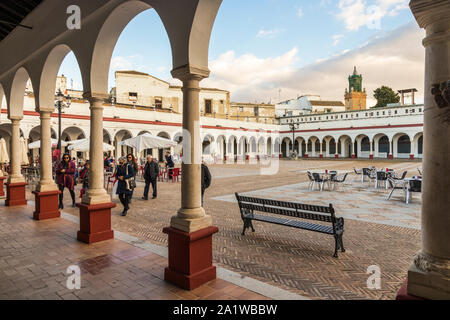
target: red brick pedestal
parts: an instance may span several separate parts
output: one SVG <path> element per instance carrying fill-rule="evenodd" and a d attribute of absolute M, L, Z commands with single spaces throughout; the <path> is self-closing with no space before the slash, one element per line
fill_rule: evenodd
<path fill-rule="evenodd" d="M 4 198 L 5 197 L 4 186 L 4 180 L 7 179 L 3 176 L 1 176 L 0 179 L 0 198 Z"/>
<path fill-rule="evenodd" d="M 80 208 L 80 231 L 78 231 L 77 236 L 78 240 L 89 244 L 106 240 L 113 239 L 115 234 L 111 228 L 111 209 L 115 207 L 116 203 L 106 203 L 90 205 L 79 203 L 76 206 Z"/>
<path fill-rule="evenodd" d="M 355 154 L 352 154 L 351 158 L 354 159 L 356 159 L 357 158 Z"/>
<path fill-rule="evenodd" d="M 209 281 L 216 279 L 216 267 L 212 265 L 212 235 L 218 231 L 217 227 L 212 226 L 192 233 L 188 233 L 169 227 L 164 228 L 163 232 L 169 235 L 169 265 L 165 270 L 165 274 L 164 279 L 186 290 L 192 290 Z"/>
<path fill-rule="evenodd" d="M 373 160 L 371 159 L 374 159 L 374 155 L 370 155 L 369 158 L 369 159 Z"/>
<path fill-rule="evenodd" d="M 407 292 L 407 281 L 406 279 L 404 283 L 398 292 L 396 298 L 396 300 L 427 300 L 423 298 L 410 295 Z"/>
<path fill-rule="evenodd" d="M 389 155 L 388 158 L 389 159 L 393 159 L 393 155 Z"/>
<path fill-rule="evenodd" d="M 19 182 L 17 183 L 6 183 L 7 189 L 7 197 L 5 203 L 6 206 L 13 206 L 26 205 L 27 203 L 26 197 L 25 188 L 27 184 L 26 182 Z"/>
<path fill-rule="evenodd" d="M 335 158 L 338 159 L 339 158 L 339 154 L 335 154 Z"/>
<path fill-rule="evenodd" d="M 309 155 L 307 154 L 304 155 L 305 158 L 309 158 Z"/>
<path fill-rule="evenodd" d="M 410 155 L 410 160 L 414 160 L 415 158 L 413 154 Z"/>
<path fill-rule="evenodd" d="M 323 154 L 320 154 L 319 157 L 320 158 L 322 159 L 323 158 Z"/>
<path fill-rule="evenodd" d="M 41 192 L 35 191 L 31 192 L 35 195 L 35 210 L 33 213 L 33 220 L 40 220 L 51 219 L 60 217 L 60 212 L 58 206 L 59 203 L 58 198 L 60 192 L 58 189 L 53 191 Z"/>

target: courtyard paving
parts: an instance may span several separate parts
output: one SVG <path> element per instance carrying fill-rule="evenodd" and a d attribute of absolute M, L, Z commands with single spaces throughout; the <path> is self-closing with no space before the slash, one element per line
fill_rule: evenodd
<path fill-rule="evenodd" d="M 420 248 L 420 195 L 415 195 L 409 205 L 404 204 L 400 191 L 390 201 L 386 201 L 388 190 L 369 188 L 367 182 L 354 181 L 354 176 L 350 175 L 345 190 L 316 192 L 307 190 L 306 170 L 319 171 L 335 169 L 344 172 L 370 165 L 398 170 L 408 170 L 408 176 L 416 175 L 419 162 L 339 160 L 301 160 L 297 161 L 280 161 L 278 171 L 272 175 L 259 175 L 260 167 L 253 165 L 210 165 L 213 181 L 205 196 L 205 211 L 213 216 L 214 225 L 219 226 L 219 232 L 214 236 L 213 247 L 214 261 L 216 265 L 248 277 L 311 299 L 393 299 L 404 280 L 413 256 Z M 326 205 L 331 202 L 335 206 L 337 215 L 345 218 L 344 242 L 347 250 L 336 259 L 332 257 L 334 242 L 332 237 L 316 233 L 267 224 L 255 223 L 256 232 L 241 236 L 242 222 L 237 205 L 234 200 L 234 192 L 276 199 Z M 131 205 L 132 209 L 127 217 L 120 217 L 121 205 L 113 210 L 112 220 L 114 229 L 152 244 L 157 248 L 166 248 L 167 236 L 161 232 L 180 206 L 180 183 L 163 182 L 158 184 L 158 199 L 146 201 L 141 200 L 143 184 L 139 183 Z M 380 291 L 367 288 L 367 268 L 373 265 L 380 267 L 382 284 Z M 69 197 L 66 193 L 67 206 L 64 212 L 77 221 L 78 210 L 69 207 Z M 92 255 L 102 255 L 101 248 L 107 244 L 98 244 L 91 247 Z M 76 232 L 73 227 L 65 236 L 73 244 Z M 161 260 L 160 264 L 152 269 L 161 276 L 165 261 Z"/>

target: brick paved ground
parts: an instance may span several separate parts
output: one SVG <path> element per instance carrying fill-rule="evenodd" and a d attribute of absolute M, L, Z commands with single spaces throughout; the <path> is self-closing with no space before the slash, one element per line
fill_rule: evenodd
<path fill-rule="evenodd" d="M 167 264 L 167 260 L 146 250 L 138 248 L 119 240 L 111 240 L 91 245 L 87 245 L 77 241 L 75 236 L 79 225 L 64 219 L 56 219 L 38 222 L 31 219 L 31 207 L 7 208 L 1 206 L 0 211 L 0 299 L 62 299 L 66 300 L 81 299 L 168 299 L 173 300 L 188 299 L 192 300 L 201 299 L 235 299 L 249 300 L 266 298 L 251 291 L 219 279 L 210 282 L 192 291 L 186 291 L 163 281 L 163 271 Z M 68 290 L 66 284 L 68 277 L 65 270 L 73 264 L 81 268 L 81 290 Z"/>
<path fill-rule="evenodd" d="M 363 218 L 365 214 L 358 213 L 358 207 L 353 210 L 354 216 L 346 216 L 344 239 L 347 251 L 337 260 L 331 257 L 334 246 L 332 238 L 325 235 L 273 225 L 255 223 L 258 232 L 244 237 L 240 235 L 242 224 L 236 204 L 222 199 L 236 192 L 249 192 L 258 193 L 261 189 L 266 197 L 269 189 L 275 199 L 285 196 L 282 188 L 290 188 L 290 197 L 295 196 L 292 192 L 292 185 L 306 182 L 305 169 L 315 170 L 336 169 L 345 171 L 357 167 L 372 165 L 409 170 L 408 176 L 416 175 L 421 163 L 394 161 L 351 161 L 309 160 L 307 161 L 281 161 L 279 173 L 270 176 L 258 175 L 260 169 L 256 166 L 240 165 L 221 165 L 210 167 L 213 175 L 213 184 L 206 194 L 205 210 L 213 216 L 214 224 L 219 227 L 219 233 L 214 236 L 214 259 L 216 264 L 232 270 L 314 299 L 392 299 L 404 280 L 413 256 L 420 248 L 420 230 L 413 227 L 420 214 L 419 198 L 416 194 L 412 206 L 406 207 L 399 198 L 391 201 L 387 206 L 384 202 L 378 213 L 385 219 L 392 213 L 392 221 L 406 218 L 411 224 L 402 226 L 364 219 L 355 220 L 356 215 Z M 166 245 L 167 237 L 161 232 L 179 207 L 180 199 L 180 183 L 160 183 L 158 199 L 146 201 L 140 200 L 142 193 L 142 184 L 138 186 L 132 204 L 132 209 L 126 218 L 120 216 L 120 204 L 113 212 L 113 228 L 160 245 Z M 380 266 L 382 274 L 382 289 L 376 291 L 367 289 L 366 282 L 368 277 L 367 268 L 372 265 Z M 329 195 L 329 203 L 342 197 L 342 192 L 332 193 L 328 192 L 319 196 Z M 311 194 L 299 193 L 306 198 L 297 201 L 307 203 L 313 200 Z M 66 212 L 77 216 L 77 209 L 67 208 Z M 347 194 L 357 199 L 357 194 L 350 189 Z M 374 208 L 372 218 L 378 214 Z M 361 190 L 364 195 L 367 201 L 367 192 Z M 345 209 L 345 200 L 340 207 Z M 402 212 L 394 210 L 402 207 Z M 378 196 L 384 199 L 384 193 Z"/>

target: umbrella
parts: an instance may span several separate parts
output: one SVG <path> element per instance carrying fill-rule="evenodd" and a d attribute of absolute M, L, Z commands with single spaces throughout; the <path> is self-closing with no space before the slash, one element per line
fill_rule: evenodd
<path fill-rule="evenodd" d="M 90 140 L 88 139 L 81 139 L 83 140 L 79 140 L 79 142 L 72 144 L 68 147 L 69 150 L 73 150 L 79 152 L 88 152 L 90 148 Z M 111 145 L 106 143 L 103 143 L 103 152 L 113 151 L 115 149 L 114 146 Z"/>
<path fill-rule="evenodd" d="M 8 163 L 10 161 L 9 158 L 6 145 L 6 142 L 4 138 L 1 138 L 0 141 L 0 164 Z"/>
<path fill-rule="evenodd" d="M 146 133 L 133 138 L 132 138 L 119 142 L 119 145 L 123 145 L 135 148 L 137 153 L 139 153 L 147 149 L 160 148 L 168 148 L 173 147 L 177 145 L 177 143 L 169 139 L 164 138 L 152 135 L 148 133 Z"/>
<path fill-rule="evenodd" d="M 28 145 L 28 149 L 37 149 L 41 147 L 41 141 L 39 140 L 33 142 Z M 53 149 L 54 148 L 57 146 L 58 142 L 58 140 L 56 139 L 51 139 L 51 144 Z M 66 146 L 69 144 L 65 141 L 61 141 L 61 146 Z"/>
<path fill-rule="evenodd" d="M 21 165 L 28 165 L 29 163 L 28 155 L 27 150 L 27 144 L 26 140 L 22 137 L 20 138 L 21 156 Z"/>

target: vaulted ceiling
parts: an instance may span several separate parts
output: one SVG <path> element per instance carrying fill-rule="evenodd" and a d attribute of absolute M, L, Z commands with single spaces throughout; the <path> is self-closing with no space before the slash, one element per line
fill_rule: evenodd
<path fill-rule="evenodd" d="M 26 16 L 40 4 L 44 0 L 0 0 L 0 42 L 15 28 L 19 25 Z"/>

